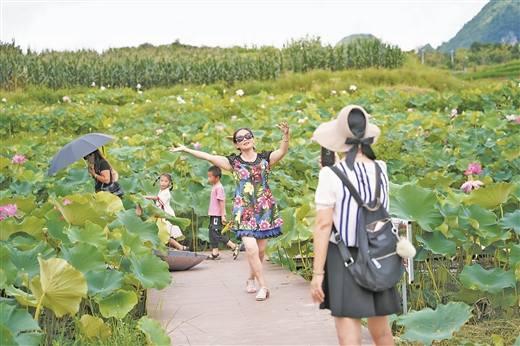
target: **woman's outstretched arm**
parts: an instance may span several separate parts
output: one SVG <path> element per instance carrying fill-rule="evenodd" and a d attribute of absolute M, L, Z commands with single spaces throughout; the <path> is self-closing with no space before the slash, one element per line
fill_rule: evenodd
<path fill-rule="evenodd" d="M 283 132 L 282 139 L 282 141 L 279 149 L 276 150 L 271 153 L 269 163 L 271 166 L 275 164 L 283 158 L 286 154 L 288 150 L 289 144 L 290 135 L 289 134 L 289 126 L 286 121 L 286 119 L 284 119 L 282 123 L 278 125 L 279 124 L 275 125 Z"/>
<path fill-rule="evenodd" d="M 174 148 L 170 148 L 170 152 L 184 152 L 193 156 L 197 158 L 205 160 L 218 167 L 225 170 L 231 171 L 232 167 L 227 158 L 223 156 L 209 154 L 209 153 L 188 148 L 182 145 L 177 146 L 179 147 Z"/>

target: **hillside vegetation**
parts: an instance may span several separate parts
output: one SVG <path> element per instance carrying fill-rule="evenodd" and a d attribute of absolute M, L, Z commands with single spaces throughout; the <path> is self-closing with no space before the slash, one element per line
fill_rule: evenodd
<path fill-rule="evenodd" d="M 513 45 L 520 41 L 520 27 L 519 23 L 520 13 L 520 1 L 516 0 L 499 0 L 495 1 L 489 1 L 479 13 L 474 18 L 464 25 L 457 35 L 447 42 L 443 42 L 437 49 L 442 52 L 448 53 L 452 50 L 456 50 L 460 48 L 469 48 L 473 42 L 478 42 L 483 43 L 487 42 L 492 43 L 508 43 Z"/>

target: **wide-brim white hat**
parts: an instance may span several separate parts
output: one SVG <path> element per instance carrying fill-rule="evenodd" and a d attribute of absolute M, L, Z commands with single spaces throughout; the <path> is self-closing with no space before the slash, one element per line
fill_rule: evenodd
<path fill-rule="evenodd" d="M 376 125 L 369 123 L 369 115 L 362 107 L 354 105 L 349 105 L 341 110 L 335 120 L 320 124 L 313 134 L 314 139 L 323 147 L 335 152 L 346 152 L 350 150 L 354 144 L 345 144 L 347 138 L 356 138 L 349 127 L 348 120 L 349 114 L 353 109 L 357 109 L 361 110 L 365 117 L 366 123 L 364 136 L 359 139 L 366 139 L 373 138 L 371 145 L 376 143 L 380 135 L 380 130 Z"/>

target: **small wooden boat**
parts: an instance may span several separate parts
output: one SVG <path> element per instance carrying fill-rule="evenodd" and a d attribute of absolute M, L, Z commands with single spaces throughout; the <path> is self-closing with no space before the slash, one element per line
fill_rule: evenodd
<path fill-rule="evenodd" d="M 167 250 L 165 255 L 161 252 L 155 249 L 154 253 L 160 258 L 164 261 L 168 263 L 170 271 L 178 271 L 190 269 L 205 260 L 206 255 L 200 254 L 194 252 L 174 250 Z"/>

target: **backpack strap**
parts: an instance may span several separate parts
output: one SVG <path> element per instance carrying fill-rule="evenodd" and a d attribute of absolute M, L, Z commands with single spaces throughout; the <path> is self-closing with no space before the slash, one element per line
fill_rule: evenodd
<path fill-rule="evenodd" d="M 375 168 L 375 179 L 376 177 L 375 185 L 376 189 L 375 194 L 375 200 L 376 202 L 373 208 L 369 207 L 361 198 L 358 192 L 354 186 L 350 181 L 346 175 L 336 166 L 330 166 L 330 169 L 340 178 L 343 183 L 348 189 L 358 204 L 358 205 L 371 211 L 379 209 L 380 205 L 380 193 L 381 177 L 380 166 L 374 160 Z"/>

